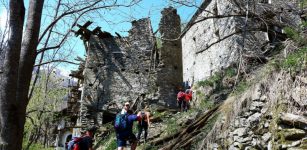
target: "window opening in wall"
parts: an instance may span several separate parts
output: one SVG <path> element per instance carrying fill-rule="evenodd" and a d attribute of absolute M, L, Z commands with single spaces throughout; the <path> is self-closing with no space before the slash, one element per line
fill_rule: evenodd
<path fill-rule="evenodd" d="M 193 36 L 193 41 L 196 42 L 196 38 L 194 37 Z"/>
<path fill-rule="evenodd" d="M 272 2 L 268 2 L 271 0 L 259 0 L 259 4 L 260 3 L 270 4 Z"/>

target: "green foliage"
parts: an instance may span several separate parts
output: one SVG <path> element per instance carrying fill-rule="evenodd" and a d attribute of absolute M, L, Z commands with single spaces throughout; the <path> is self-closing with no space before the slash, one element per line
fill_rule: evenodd
<path fill-rule="evenodd" d="M 141 145 L 141 149 L 144 150 L 157 150 L 160 148 L 157 146 L 146 144 L 144 144 L 143 147 Z"/>
<path fill-rule="evenodd" d="M 111 140 L 111 141 L 108 146 L 107 146 L 105 150 L 113 150 L 117 148 L 117 146 L 116 139 L 115 139 Z"/>
<path fill-rule="evenodd" d="M 237 72 L 235 68 L 230 67 L 224 70 L 225 71 L 218 72 L 213 75 L 206 80 L 201 81 L 197 82 L 197 86 L 201 87 L 202 86 L 209 86 L 213 87 L 217 90 L 220 90 L 224 88 L 222 84 L 222 81 L 224 77 L 231 77 L 235 76 Z"/>
<path fill-rule="evenodd" d="M 60 118 L 60 114 L 55 112 L 58 112 L 61 105 L 63 101 L 63 98 L 68 92 L 67 88 L 62 86 L 63 79 L 58 77 L 52 72 L 48 72 L 42 71 L 34 88 L 33 95 L 29 102 L 27 109 L 27 116 L 25 124 L 24 139 L 23 143 L 24 149 L 33 139 L 37 136 L 39 137 L 37 143 L 33 143 L 30 147 L 31 150 L 43 143 L 43 135 L 44 130 L 47 130 L 47 137 L 50 136 L 55 122 Z M 41 149 L 40 147 L 36 149 Z"/>
<path fill-rule="evenodd" d="M 227 68 L 225 71 L 225 76 L 230 77 L 232 77 L 236 75 L 237 73 L 236 69 L 232 68 Z"/>
<path fill-rule="evenodd" d="M 206 80 L 200 81 L 196 84 L 199 86 L 213 86 L 219 84 L 222 78 L 222 77 L 221 73 L 217 73 L 215 74 L 208 79 Z"/>
<path fill-rule="evenodd" d="M 102 137 L 97 137 L 97 141 L 98 141 L 95 145 L 94 149 L 96 149 L 100 147 L 103 147 L 103 149 L 108 150 L 113 150 L 117 148 L 116 137 L 115 139 L 116 135 L 115 137 L 115 131 L 111 131 L 107 136 L 100 138 Z M 107 125 L 109 125 L 108 123 Z"/>
<path fill-rule="evenodd" d="M 30 150 L 54 150 L 54 148 L 44 148 L 44 146 L 40 144 L 32 144 L 30 148 Z M 27 145 L 22 145 L 25 146 Z"/>
<path fill-rule="evenodd" d="M 300 0 L 300 4 L 299 4 L 301 9 L 307 8 L 307 0 Z"/>
<path fill-rule="evenodd" d="M 300 37 L 300 33 L 295 29 L 289 27 L 285 27 L 284 30 L 287 36 L 288 37 L 296 42 L 300 44 L 305 42 L 304 39 L 304 37 L 303 39 L 301 35 Z"/>
<path fill-rule="evenodd" d="M 202 99 L 200 103 L 200 108 L 205 109 L 210 109 L 214 107 L 214 102 L 212 101 L 207 100 L 209 99 Z"/>
<path fill-rule="evenodd" d="M 234 89 L 233 93 L 231 94 L 235 95 L 238 95 L 244 92 L 250 85 L 249 83 L 245 81 L 242 81 L 238 83 L 238 84 Z"/>
<path fill-rule="evenodd" d="M 156 38 L 156 43 L 157 49 L 160 49 L 162 46 L 162 40 L 160 38 Z"/>
<path fill-rule="evenodd" d="M 281 65 L 282 67 L 283 68 L 292 70 L 296 70 L 302 68 L 304 64 L 306 67 L 307 53 L 307 47 L 300 49 L 297 51 L 291 54 L 283 61 Z"/>
<path fill-rule="evenodd" d="M 178 129 L 178 126 L 175 119 L 173 118 L 172 118 L 168 120 L 166 124 L 167 124 L 167 126 L 165 130 L 165 131 L 167 134 L 168 135 L 174 134 Z"/>

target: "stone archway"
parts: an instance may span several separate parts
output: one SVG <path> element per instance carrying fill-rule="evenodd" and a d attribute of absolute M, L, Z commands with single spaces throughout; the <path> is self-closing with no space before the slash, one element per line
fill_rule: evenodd
<path fill-rule="evenodd" d="M 58 135 L 57 146 L 56 150 L 65 150 L 65 147 L 68 141 L 71 140 L 72 136 L 72 132 L 68 130 L 62 130 L 64 131 L 60 131 L 60 133 Z"/>

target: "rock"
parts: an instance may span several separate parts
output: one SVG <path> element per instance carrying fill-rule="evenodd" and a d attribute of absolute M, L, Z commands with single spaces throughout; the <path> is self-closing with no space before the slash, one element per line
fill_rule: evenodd
<path fill-rule="evenodd" d="M 269 141 L 267 148 L 267 150 L 272 150 L 273 148 L 272 141 Z"/>
<path fill-rule="evenodd" d="M 260 98 L 260 99 L 261 102 L 265 102 L 267 100 L 267 96 L 266 95 L 262 95 Z"/>
<path fill-rule="evenodd" d="M 303 77 L 298 77 L 296 78 L 302 82 L 302 83 L 307 84 L 307 78 Z"/>
<path fill-rule="evenodd" d="M 284 149 L 297 146 L 300 145 L 301 141 L 295 141 L 289 144 L 283 144 L 282 143 L 281 148 Z"/>
<path fill-rule="evenodd" d="M 265 122 L 264 127 L 267 128 L 268 128 L 270 123 L 269 122 Z"/>
<path fill-rule="evenodd" d="M 267 143 L 267 142 L 271 137 L 271 133 L 269 132 L 267 133 L 265 133 L 262 137 L 263 142 L 266 143 Z"/>
<path fill-rule="evenodd" d="M 264 104 L 263 102 L 254 101 L 251 103 L 250 110 L 251 111 L 256 112 L 260 112 L 261 108 L 265 105 Z"/>
<path fill-rule="evenodd" d="M 235 136 L 236 135 L 241 137 L 242 136 L 246 135 L 247 133 L 247 128 L 239 128 L 235 130 L 234 129 L 233 135 Z"/>
<path fill-rule="evenodd" d="M 306 148 L 301 148 L 295 147 L 291 147 L 286 150 L 306 150 Z"/>
<path fill-rule="evenodd" d="M 302 107 L 303 107 L 307 106 L 307 95 L 306 97 L 307 93 L 307 88 L 305 87 L 297 87 L 293 89 L 291 93 L 291 96 L 294 100 L 296 102 Z"/>
<path fill-rule="evenodd" d="M 246 118 L 240 118 L 239 123 L 240 121 L 240 126 L 245 127 L 248 125 L 247 120 Z"/>
<path fill-rule="evenodd" d="M 268 106 L 267 108 L 266 106 L 262 108 L 260 112 L 262 113 L 260 114 L 265 114 L 267 112 L 268 108 Z"/>
<path fill-rule="evenodd" d="M 204 94 L 204 95 L 208 96 L 206 95 L 211 95 L 212 94 L 214 89 L 212 88 L 214 87 L 208 86 L 203 86 L 205 87 L 201 87 L 200 89 Z"/>
<path fill-rule="evenodd" d="M 252 95 L 251 94 L 251 98 L 253 101 L 258 100 L 260 99 L 261 95 L 261 86 L 262 85 L 258 84 L 257 85 L 254 89 L 254 91 Z"/>
<path fill-rule="evenodd" d="M 237 141 L 243 143 L 248 143 L 253 139 L 249 136 L 245 138 L 244 137 L 241 141 Z"/>
<path fill-rule="evenodd" d="M 257 138 L 253 138 L 251 144 L 253 145 L 251 146 L 256 146 L 260 144 L 260 142 Z"/>
<path fill-rule="evenodd" d="M 291 129 L 284 129 L 280 131 L 280 135 L 281 133 L 283 137 L 284 136 L 286 140 L 295 140 L 302 139 L 306 134 L 306 132 L 305 131 L 300 129 L 293 128 Z"/>
<path fill-rule="evenodd" d="M 280 116 L 280 124 L 287 124 L 287 125 L 296 127 L 302 129 L 307 130 L 307 117 L 303 116 L 301 116 L 289 113 L 281 113 Z"/>
<path fill-rule="evenodd" d="M 251 123 L 249 124 L 254 124 L 258 123 L 261 115 L 261 113 L 256 113 L 254 114 L 247 119 L 247 122 Z"/>
<path fill-rule="evenodd" d="M 241 150 L 239 148 L 234 146 L 235 145 L 230 145 L 229 149 L 227 150 Z"/>

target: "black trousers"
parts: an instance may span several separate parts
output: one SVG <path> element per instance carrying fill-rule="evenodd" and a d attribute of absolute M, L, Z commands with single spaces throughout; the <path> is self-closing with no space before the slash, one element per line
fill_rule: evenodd
<path fill-rule="evenodd" d="M 140 140 L 140 136 L 141 136 L 143 129 L 144 131 L 144 136 L 145 142 L 147 140 L 148 130 L 148 123 L 144 121 L 141 123 L 143 124 L 139 123 L 138 124 L 138 130 L 137 139 Z"/>

